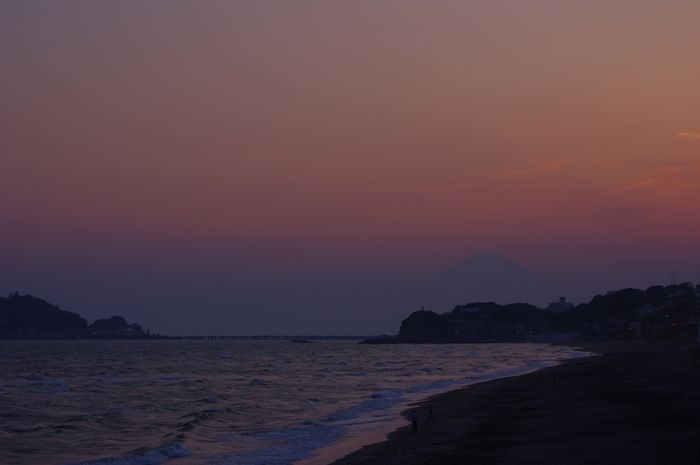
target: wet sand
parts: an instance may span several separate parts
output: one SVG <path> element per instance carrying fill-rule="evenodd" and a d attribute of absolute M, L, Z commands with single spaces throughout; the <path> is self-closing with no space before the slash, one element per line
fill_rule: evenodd
<path fill-rule="evenodd" d="M 419 432 L 413 433 L 409 424 L 390 434 L 387 441 L 367 446 L 337 461 L 332 465 L 505 464 L 616 464 L 700 464 L 700 344 L 640 344 L 631 343 L 585 347 L 602 355 L 573 360 L 534 373 L 487 382 L 439 395 L 420 403 L 417 408 L 421 417 Z M 433 412 L 433 424 L 428 426 L 425 420 L 430 408 Z"/>

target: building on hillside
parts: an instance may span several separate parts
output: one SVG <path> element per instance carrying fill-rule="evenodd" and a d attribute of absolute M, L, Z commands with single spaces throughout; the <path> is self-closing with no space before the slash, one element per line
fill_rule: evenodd
<path fill-rule="evenodd" d="M 574 306 L 574 304 L 570 302 L 567 302 L 566 297 L 560 297 L 558 302 L 553 302 L 548 305 L 544 310 L 551 311 L 560 312 L 572 309 Z"/>

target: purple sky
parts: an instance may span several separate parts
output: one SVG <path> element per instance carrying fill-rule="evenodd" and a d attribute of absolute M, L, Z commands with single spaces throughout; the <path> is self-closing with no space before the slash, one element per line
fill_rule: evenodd
<path fill-rule="evenodd" d="M 17 291 L 35 294 L 92 319 L 118 313 L 163 333 L 395 333 L 400 319 L 423 303 L 444 311 L 455 305 L 425 290 L 425 283 L 474 252 L 493 251 L 510 258 L 540 276 L 544 288 L 520 297 L 507 277 L 487 295 L 464 295 L 458 298 L 526 299 L 540 305 L 564 293 L 579 301 L 616 287 L 668 283 L 674 270 L 678 280 L 700 281 L 700 118 L 698 45 L 700 5 L 696 0 L 448 1 L 121 1 L 117 2 L 4 0 L 0 2 L 0 193 L 1 293 Z"/>

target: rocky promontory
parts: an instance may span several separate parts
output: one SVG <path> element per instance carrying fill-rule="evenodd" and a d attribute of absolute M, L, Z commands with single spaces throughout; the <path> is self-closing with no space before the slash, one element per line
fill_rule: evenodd
<path fill-rule="evenodd" d="M 161 337 L 152 334 L 137 324 L 129 324 L 122 316 L 116 316 L 106 319 L 99 319 L 89 325 L 86 319 L 76 313 L 63 310 L 56 306 L 42 299 L 29 295 L 21 295 L 14 293 L 5 298 L 0 298 L 0 339 L 140 339 Z"/>
<path fill-rule="evenodd" d="M 520 303 L 501 305 L 491 302 L 476 302 L 455 307 L 451 312 L 441 313 L 422 309 L 411 314 L 402 321 L 399 332 L 396 336 L 384 336 L 367 339 L 365 343 L 440 343 L 463 342 L 512 342 L 519 341 L 542 342 L 555 342 L 571 339 L 590 341 L 625 340 L 698 340 L 700 336 L 698 317 L 700 313 L 700 287 L 689 282 L 670 286 L 652 286 L 645 290 L 628 288 L 597 295 L 590 302 L 577 305 L 567 302 L 564 297 L 543 309 L 532 305 Z"/>

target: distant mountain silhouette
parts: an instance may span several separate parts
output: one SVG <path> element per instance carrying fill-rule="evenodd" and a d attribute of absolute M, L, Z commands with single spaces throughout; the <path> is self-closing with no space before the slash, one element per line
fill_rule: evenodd
<path fill-rule="evenodd" d="M 473 254 L 455 265 L 436 275 L 427 283 L 424 293 L 425 302 L 434 307 L 441 308 L 451 308 L 456 304 L 473 301 L 516 302 L 524 302 L 536 304 L 543 304 L 551 300 L 554 296 L 550 295 L 546 279 L 499 254 L 482 252 Z"/>
<path fill-rule="evenodd" d="M 451 278 L 482 279 L 488 277 L 499 278 L 511 276 L 526 277 L 531 275 L 526 269 L 516 263 L 501 255 L 494 253 L 488 253 L 482 252 L 473 254 L 447 270 L 444 275 Z"/>

